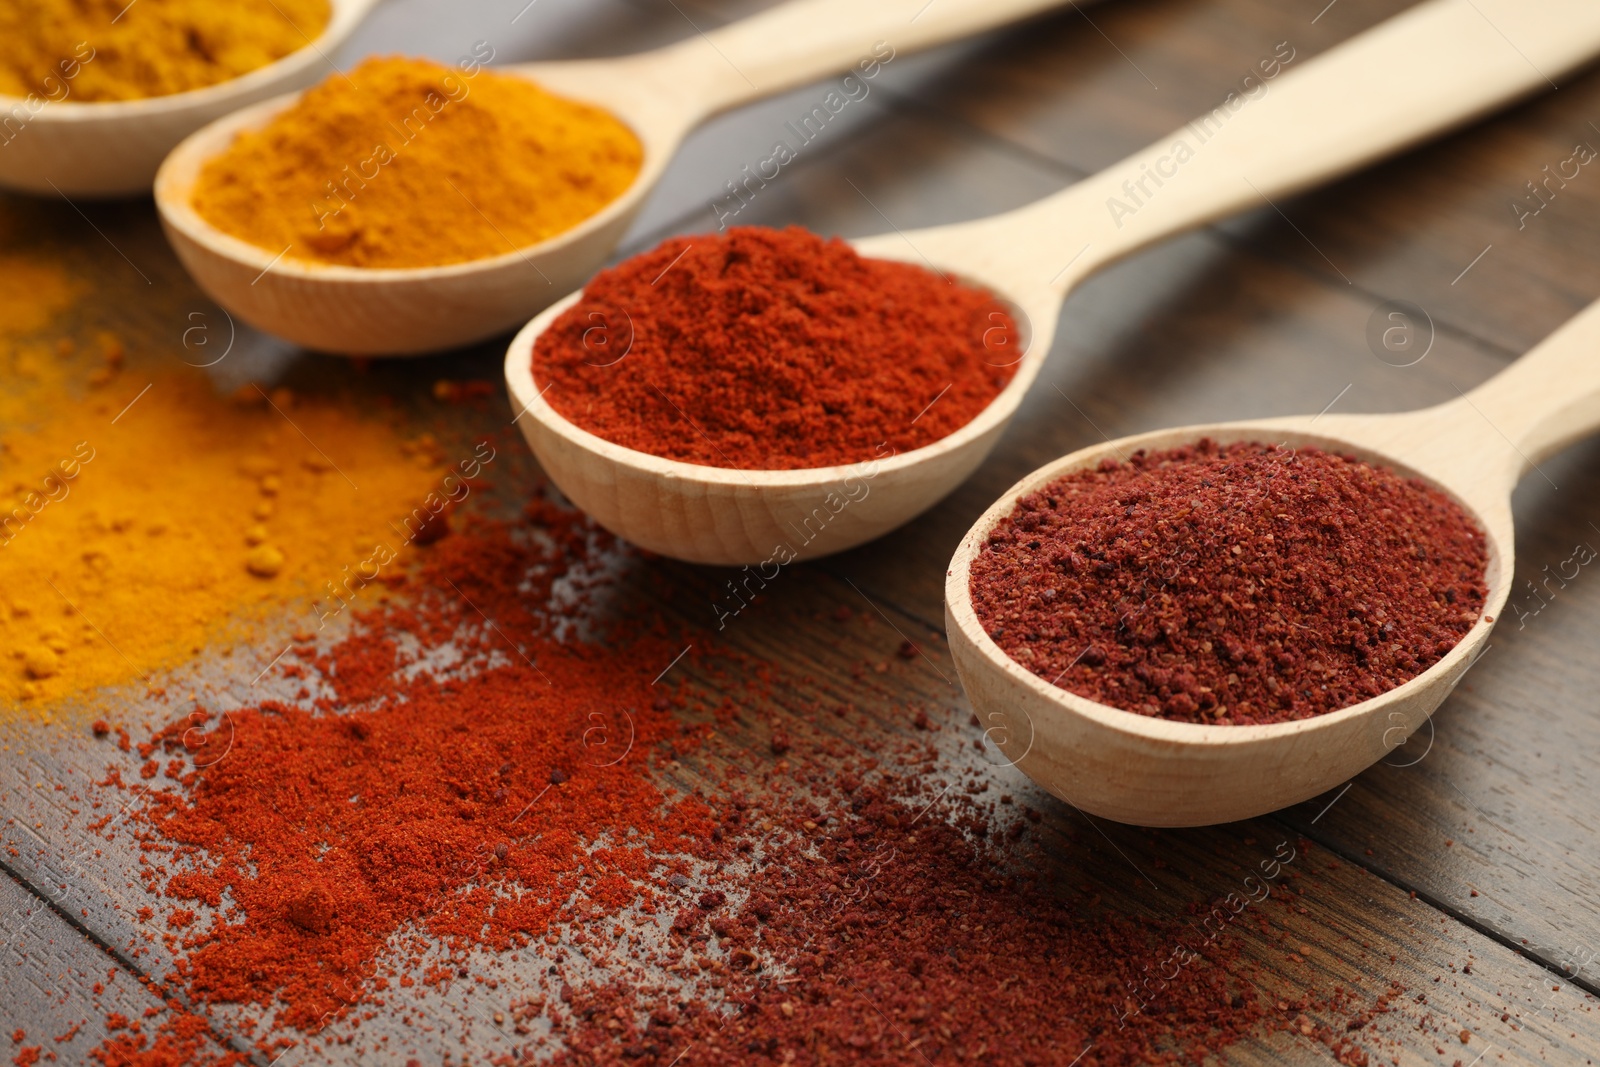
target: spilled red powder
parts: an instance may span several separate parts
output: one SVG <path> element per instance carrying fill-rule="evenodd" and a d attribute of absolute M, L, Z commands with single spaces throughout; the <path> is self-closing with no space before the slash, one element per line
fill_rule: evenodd
<path fill-rule="evenodd" d="M 360 1022 L 407 986 L 465 984 L 496 1029 L 492 1054 L 462 1057 L 510 1065 L 827 1063 L 1066 1062 L 1086 1048 L 1081 1065 L 1198 1061 L 1238 1041 L 1293 1024 L 1350 1063 L 1365 1062 L 1342 1028 L 1298 1024 L 1304 1011 L 1343 1012 L 1338 1000 L 1268 1005 L 1225 915 L 1217 934 L 1200 925 L 1215 901 L 1160 920 L 1116 913 L 1101 899 L 1068 891 L 1028 847 L 1040 815 L 1024 808 L 981 809 L 979 776 L 961 791 L 931 780 L 938 752 L 922 739 L 874 743 L 873 754 L 839 753 L 829 726 L 772 706 L 777 680 L 764 664 L 735 663 L 746 696 L 737 703 L 657 678 L 691 638 L 698 648 L 676 671 L 717 671 L 706 634 L 683 635 L 647 610 L 598 633 L 568 634 L 585 609 L 563 610 L 561 588 L 602 585 L 595 550 L 605 542 L 569 513 L 539 506 L 526 526 L 471 520 L 437 543 L 344 640 L 324 651 L 302 646 L 296 675 L 323 693 L 293 705 L 269 702 L 196 721 L 186 716 L 142 746 L 162 767 L 153 800 L 130 810 L 149 859 L 147 888 L 181 924 L 166 933 L 177 960 L 163 993 L 173 1010 L 147 1028 L 122 1019 L 96 1056 L 107 1067 L 239 1063 L 212 1042 L 206 1018 L 221 1005 L 245 1005 L 256 1025 L 226 1017 L 268 1061 L 301 1042 L 335 1039 L 362 1055 Z M 714 727 L 760 721 L 773 737 L 770 754 L 724 741 Z M 1288 877 L 1267 881 L 1259 909 L 1293 906 Z M 1150 971 L 1181 957 L 1182 982 L 1151 982 Z M 680 758 L 703 768 L 699 787 L 682 786 Z M 482 951 L 506 967 L 482 973 Z"/>
<path fill-rule="evenodd" d="M 863 258 L 840 239 L 825 239 L 804 230 L 736 227 L 723 234 L 676 238 L 599 274 L 585 288 L 583 296 L 537 339 L 532 370 L 549 403 L 567 419 L 603 439 L 653 455 L 709 466 L 754 469 L 797 469 L 863 462 L 931 444 L 971 422 L 1014 376 L 1019 337 L 1010 313 L 986 292 L 952 281 L 918 265 Z"/>
<path fill-rule="evenodd" d="M 1068 475 L 1019 500 L 1013 513 L 996 525 L 972 563 L 970 589 L 976 614 L 995 643 L 1026 669 L 1066 690 L 1130 711 L 1187 722 L 1227 724 L 1271 723 L 1307 718 L 1358 703 L 1402 684 L 1438 661 L 1475 625 L 1487 596 L 1485 536 L 1463 509 L 1437 489 L 1349 457 L 1247 442 L 1221 446 L 1205 439 L 1192 446 L 1135 455 Z"/>
<path fill-rule="evenodd" d="M 672 803 L 642 767 L 662 744 L 682 734 L 650 682 L 681 647 L 658 637 L 634 636 L 628 663 L 598 646 L 561 647 L 530 606 L 544 603 L 559 572 L 543 550 L 515 542 L 501 526 L 441 540 L 415 577 L 421 595 L 368 617 L 368 628 L 314 661 L 336 693 L 310 709 L 269 702 L 210 720 L 204 744 L 197 746 L 190 716 L 155 739 L 169 758 L 193 751 L 201 768 L 177 771 L 177 788 L 157 790 L 138 816 L 142 834 L 172 848 L 175 864 L 149 869 L 148 888 L 173 901 L 223 907 L 224 919 L 186 934 L 176 980 L 191 999 L 275 1007 L 278 1024 L 311 1031 L 381 982 L 376 963 L 390 937 L 403 932 L 463 949 L 472 944 L 508 950 L 573 917 L 569 899 L 577 890 L 613 910 L 652 900 L 649 887 L 664 858 L 689 849 L 705 834 L 703 806 L 688 797 Z M 452 639 L 467 661 L 450 671 L 416 670 L 418 657 Z M 401 634 L 421 638 L 421 650 L 402 652 Z M 507 647 L 506 633 L 530 635 L 521 647 Z M 232 752 L 212 758 L 207 749 L 222 744 Z"/>
<path fill-rule="evenodd" d="M 250 1061 L 243 1055 L 226 1049 L 213 1033 L 207 1021 L 186 1010 L 176 1001 L 169 1001 L 165 1015 L 153 1032 L 147 1032 L 145 1025 L 115 1012 L 106 1019 L 107 1039 L 89 1054 L 101 1067 L 184 1067 L 193 1063 L 205 1067 L 242 1067 Z"/>

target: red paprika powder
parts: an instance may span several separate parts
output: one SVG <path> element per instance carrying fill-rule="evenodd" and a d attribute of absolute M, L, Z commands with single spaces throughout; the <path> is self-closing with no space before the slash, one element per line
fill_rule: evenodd
<path fill-rule="evenodd" d="M 1233 724 L 1281 722 L 1323 714 L 1374 697 L 1418 675 L 1446 654 L 1477 621 L 1487 594 L 1485 537 L 1462 507 L 1435 488 L 1345 455 L 1251 443 L 1222 445 L 1204 439 L 1195 445 L 1135 455 L 1068 475 L 1019 500 L 1013 513 L 997 524 L 972 563 L 970 586 L 974 607 L 987 633 L 1019 664 L 1064 689 L 1125 710 L 1187 722 Z"/>
<path fill-rule="evenodd" d="M 853 463 L 925 446 L 971 422 L 1014 377 L 1019 335 L 1012 316 L 992 295 L 912 264 L 864 258 L 840 239 L 825 239 L 797 227 L 780 230 L 740 227 L 721 234 L 676 238 L 599 274 L 586 286 L 582 299 L 555 320 L 534 344 L 533 375 L 552 407 L 573 423 L 608 441 L 657 456 L 710 466 L 752 469 L 799 469 Z"/>

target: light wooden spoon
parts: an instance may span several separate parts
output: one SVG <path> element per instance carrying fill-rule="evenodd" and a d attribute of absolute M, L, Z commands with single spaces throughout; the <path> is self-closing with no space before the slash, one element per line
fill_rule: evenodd
<path fill-rule="evenodd" d="M 198 131 L 175 149 L 156 177 L 155 194 L 164 227 L 181 260 L 206 293 L 240 319 L 301 344 L 340 354 L 408 355 L 459 346 L 504 332 L 583 282 L 609 256 L 690 130 L 719 111 L 866 63 L 875 77 L 882 59 L 992 28 L 1059 5 L 1061 0 L 797 0 L 661 50 L 613 59 L 532 63 L 493 69 L 529 78 L 557 94 L 603 106 L 628 124 L 644 144 L 644 166 L 628 190 L 600 212 L 552 239 L 490 258 L 435 268 L 377 269 L 323 264 L 255 246 L 211 227 L 191 207 L 192 191 L 203 164 L 228 146 L 240 131 L 260 127 L 298 98 L 286 95 L 230 116 Z M 477 205 L 492 217 L 495 204 Z"/>
<path fill-rule="evenodd" d="M 1268 83 L 1256 78 L 1254 98 L 1235 97 L 1156 144 L 1052 197 L 989 219 L 852 241 L 863 255 L 925 264 L 988 288 L 1017 307 L 1028 338 L 1015 377 L 991 405 L 967 426 L 929 446 L 854 467 L 775 471 L 717 468 L 668 460 L 610 443 L 572 424 L 552 407 L 531 374 L 531 352 L 538 335 L 582 294 L 573 294 L 532 320 L 511 343 L 505 373 L 520 427 L 542 465 L 567 496 L 611 531 L 655 552 L 694 562 L 768 567 L 846 549 L 888 532 L 947 495 L 979 465 L 1006 426 L 1049 351 L 1062 298 L 1092 271 L 1162 237 L 1306 188 L 1544 87 L 1548 81 L 1600 52 L 1600 5 L 1590 0 L 1429 0 Z"/>
<path fill-rule="evenodd" d="M 1187 427 L 1139 435 L 1084 449 L 1035 471 L 1013 487 L 976 522 L 955 552 L 946 583 L 946 621 L 952 655 L 972 704 L 1005 757 L 1049 791 L 1086 811 L 1118 821 L 1153 826 L 1207 825 L 1248 818 L 1306 800 L 1343 783 L 1399 745 L 1439 706 L 1484 647 L 1514 580 L 1511 491 L 1521 477 L 1546 457 L 1600 428 L 1600 303 L 1595 303 L 1503 373 L 1456 400 L 1414 413 L 1283 418 Z M 1489 593 L 1481 619 L 1445 657 L 1414 679 L 1380 696 L 1312 719 L 1261 726 L 1204 725 L 1174 722 L 1123 711 L 1059 689 L 1019 665 L 996 645 L 975 616 L 970 595 L 970 565 L 992 528 L 1025 495 L 1072 471 L 1140 449 L 1161 449 L 1194 442 L 1204 435 L 1221 442 L 1246 440 L 1342 452 L 1430 482 L 1460 502 L 1487 534 Z"/>
<path fill-rule="evenodd" d="M 127 101 L 77 102 L 71 97 L 71 80 L 64 80 L 65 94 L 58 99 L 0 97 L 0 187 L 47 195 L 111 197 L 147 194 L 162 160 L 187 136 L 218 118 L 265 99 L 312 84 L 334 70 L 329 59 L 379 0 L 331 0 L 331 19 L 320 35 L 284 58 L 226 82 L 186 92 Z"/>

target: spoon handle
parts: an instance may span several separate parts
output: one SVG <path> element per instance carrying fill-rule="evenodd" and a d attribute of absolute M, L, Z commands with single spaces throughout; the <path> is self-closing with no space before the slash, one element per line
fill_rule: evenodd
<path fill-rule="evenodd" d="M 997 27 L 1061 5 L 1063 0 L 796 0 L 718 29 L 701 32 L 656 54 L 669 66 L 683 71 L 696 79 L 701 117 L 792 88 L 838 71 L 855 70 L 857 84 L 876 75 L 882 64 L 895 56 Z"/>
<path fill-rule="evenodd" d="M 1409 417 L 1430 428 L 1430 450 L 1438 452 L 1437 464 L 1474 464 L 1481 477 L 1496 454 L 1510 466 L 1513 482 L 1553 454 L 1600 429 L 1600 304 L 1597 300 L 1513 364 L 1459 399 Z"/>
<path fill-rule="evenodd" d="M 1159 239 L 1250 207 L 1280 207 L 1285 197 L 1483 115 L 1513 99 L 1556 85 L 1554 80 L 1600 51 L 1600 4 L 1594 0 L 1427 0 L 1296 68 L 1293 42 L 1283 42 L 1249 69 L 1220 105 L 1141 151 L 1057 195 L 1002 217 L 996 224 L 1021 245 L 1037 248 L 1038 266 L 1049 279 L 1068 255 L 1085 246 L 1070 269 L 1058 274 L 1053 288 L 1062 294 L 1093 270 Z M 1039 240 L 1047 232 L 1061 235 L 1056 241 Z"/>

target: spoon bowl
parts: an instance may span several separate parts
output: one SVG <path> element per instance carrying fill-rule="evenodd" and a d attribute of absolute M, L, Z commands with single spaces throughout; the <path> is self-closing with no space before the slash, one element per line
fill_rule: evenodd
<path fill-rule="evenodd" d="M 1063 0 L 945 0 L 930 8 L 924 0 L 883 0 L 865 9 L 851 0 L 801 0 L 657 51 L 613 59 L 525 64 L 495 69 L 497 73 L 529 78 L 554 93 L 608 110 L 632 130 L 643 145 L 643 167 L 627 191 L 595 215 L 549 240 L 484 259 L 436 267 L 381 269 L 326 264 L 251 245 L 208 224 L 192 208 L 193 189 L 205 162 L 225 149 L 241 130 L 259 128 L 299 97 L 283 96 L 200 129 L 176 148 L 156 175 L 155 197 L 165 230 L 181 261 L 206 293 L 241 320 L 310 348 L 350 355 L 414 355 L 464 345 L 506 332 L 580 285 L 609 257 L 692 127 L 718 111 L 842 70 L 856 69 L 858 78 L 875 78 L 886 41 L 889 55 L 928 46 L 1035 14 Z"/>
<path fill-rule="evenodd" d="M 668 556 L 703 563 L 754 565 L 771 561 L 776 546 L 789 546 L 800 559 L 845 549 L 903 524 L 955 488 L 981 462 L 1017 409 L 1050 348 L 1064 296 L 1093 271 L 1165 236 L 1302 189 L 1471 118 L 1545 84 L 1538 70 L 1565 71 L 1600 51 L 1600 5 L 1584 0 L 1518 6 L 1520 0 L 1428 0 L 1281 77 L 1260 97 L 1222 108 L 1102 172 L 1042 201 L 987 219 L 852 241 L 861 255 L 916 263 L 987 289 L 1017 310 L 1026 340 L 1015 377 L 974 421 L 941 441 L 891 458 L 863 457 L 862 465 L 806 471 L 737 470 L 680 463 L 611 444 L 571 424 L 548 403 L 531 373 L 531 353 L 539 333 L 581 297 L 575 293 L 531 321 L 512 343 L 505 359 L 508 388 L 523 434 L 558 487 L 615 534 Z M 871 471 L 870 485 L 815 536 L 804 524 L 840 485 Z M 1520 48 L 1510 48 L 1495 26 L 1513 34 Z"/>
<path fill-rule="evenodd" d="M 1155 826 L 1209 825 L 1252 817 L 1305 801 L 1347 781 L 1401 744 L 1438 707 L 1483 649 L 1509 595 L 1514 573 L 1511 489 L 1542 458 L 1600 427 L 1600 307 L 1596 303 L 1511 368 L 1462 398 L 1414 414 L 1288 418 L 1193 426 L 1139 435 L 1086 448 L 1037 470 L 1009 489 L 970 529 L 954 555 L 945 583 L 946 621 L 952 656 L 974 709 L 1007 759 L 1049 791 L 1085 811 L 1121 822 Z M 1278 724 L 1229 726 L 1175 722 L 1118 709 L 1055 687 L 1011 659 L 990 637 L 976 616 L 970 592 L 971 566 L 995 524 L 1014 510 L 1017 500 L 1067 474 L 1140 449 L 1154 450 L 1192 443 L 1204 436 L 1222 443 L 1254 441 L 1346 453 L 1432 485 L 1455 499 L 1486 534 L 1488 596 L 1478 621 L 1442 659 L 1409 681 L 1372 699 L 1316 717 Z"/>
<path fill-rule="evenodd" d="M 223 118 L 190 136 L 169 155 L 156 177 L 155 195 L 165 233 L 185 267 L 211 299 L 251 325 L 305 346 L 337 354 L 418 355 L 476 342 L 505 332 L 526 318 L 527 311 L 580 284 L 606 259 L 631 223 L 687 128 L 664 94 L 618 94 L 612 80 L 589 86 L 600 91 L 572 92 L 562 79 L 587 83 L 571 65 L 550 64 L 514 68 L 552 91 L 607 107 L 639 137 L 644 149 L 642 170 L 626 192 L 578 225 L 538 245 L 485 259 L 428 268 L 370 268 L 322 263 L 259 247 L 216 228 L 194 211 L 192 195 L 206 161 L 221 153 L 242 132 L 261 128 L 299 100 L 299 92 L 281 96 Z M 603 99 L 607 86 L 616 100 Z"/>
<path fill-rule="evenodd" d="M 643 548 L 690 562 L 720 565 L 779 565 L 842 551 L 880 536 L 926 510 L 972 473 L 993 448 L 1036 373 L 1042 349 L 1029 343 L 1029 328 L 1051 332 L 1058 301 L 1049 293 L 1033 301 L 1033 314 L 1017 315 L 1024 356 L 1011 382 L 973 421 L 932 444 L 902 453 L 870 456 L 855 464 L 793 470 L 756 470 L 714 467 L 668 459 L 615 444 L 574 425 L 551 405 L 532 371 L 532 350 L 539 335 L 583 295 L 574 292 L 533 319 L 515 336 L 506 353 L 505 376 L 517 424 L 545 471 L 571 501 L 604 526 Z M 874 250 L 874 242 L 861 242 L 862 253 L 892 259 L 895 248 Z"/>
<path fill-rule="evenodd" d="M 0 96 L 0 116 L 9 119 L 0 156 L 0 187 L 43 195 L 98 198 L 135 196 L 147 193 L 163 159 L 185 138 L 208 123 L 251 104 L 312 84 L 330 70 L 329 56 L 340 47 L 371 10 L 378 0 L 330 0 L 330 21 L 319 36 L 285 57 L 228 81 L 186 92 L 124 101 L 76 102 L 69 94 L 60 100 Z"/>

